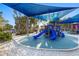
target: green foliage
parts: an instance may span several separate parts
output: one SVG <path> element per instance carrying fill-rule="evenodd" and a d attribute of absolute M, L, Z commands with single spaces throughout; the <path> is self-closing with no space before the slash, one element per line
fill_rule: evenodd
<path fill-rule="evenodd" d="M 27 18 L 27 16 L 22 16 L 21 13 L 20 13 L 15 10 L 14 11 L 13 10 L 14 14 L 13 16 L 15 20 L 15 27 L 14 27 L 16 30 L 16 34 L 22 35 L 23 34 L 29 34 L 27 33 L 31 32 L 29 33 L 34 32 L 34 27 L 38 27 L 37 24 L 37 20 L 35 18 L 31 17 Z M 29 20 L 28 21 L 28 19 L 29 19 Z"/>
<path fill-rule="evenodd" d="M 49 24 L 55 23 L 53 21 L 49 21 Z"/>
<path fill-rule="evenodd" d="M 14 27 L 13 26 L 9 24 L 6 24 L 8 22 L 8 20 L 4 20 L 4 18 L 2 17 L 2 14 L 3 12 L 0 12 L 0 24 L 1 26 L 0 26 L 0 42 L 9 41 L 12 39 L 12 33 L 6 32 L 6 30 L 9 30 Z M 2 25 L 5 25 L 5 26 L 2 26 Z M 6 25 L 5 24 L 6 24 Z M 5 32 L 4 31 L 5 31 Z"/>
<path fill-rule="evenodd" d="M 10 30 L 14 27 L 12 25 L 8 24 L 6 24 L 4 28 L 4 30 Z"/>
<path fill-rule="evenodd" d="M 27 33 L 26 26 L 26 17 L 24 16 L 21 17 L 17 18 L 19 17 L 15 17 L 15 24 L 16 24 L 14 28 L 16 29 L 16 34 L 20 34 L 18 35 L 22 34 L 26 34 Z"/>
<path fill-rule="evenodd" d="M 3 31 L 2 27 L 0 27 L 0 31 Z"/>
<path fill-rule="evenodd" d="M 0 41 L 10 41 L 12 38 L 12 34 L 8 32 L 1 32 L 0 30 Z"/>
<path fill-rule="evenodd" d="M 69 24 L 61 24 L 61 26 L 66 27 L 68 27 Z"/>
<path fill-rule="evenodd" d="M 35 25 L 36 23 L 37 25 L 37 20 L 35 18 L 31 17 L 30 19 L 30 23 Z"/>

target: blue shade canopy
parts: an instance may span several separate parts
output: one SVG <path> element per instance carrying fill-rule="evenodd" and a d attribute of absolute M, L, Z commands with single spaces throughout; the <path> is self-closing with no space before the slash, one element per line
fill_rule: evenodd
<path fill-rule="evenodd" d="M 34 16 L 48 13 L 56 12 L 65 10 L 74 9 L 78 7 L 61 7 L 53 6 L 43 5 L 30 3 L 3 3 L 6 5 L 24 14 L 27 16 Z"/>
<path fill-rule="evenodd" d="M 71 18 L 69 18 L 59 23 L 79 23 L 79 14 L 76 15 Z"/>
<path fill-rule="evenodd" d="M 46 15 L 40 15 L 38 16 L 34 16 L 34 18 L 42 20 L 47 21 L 48 16 Z"/>
<path fill-rule="evenodd" d="M 44 5 L 53 6 L 64 7 L 79 7 L 79 3 L 36 3 L 39 4 Z"/>
<path fill-rule="evenodd" d="M 60 24 L 67 23 L 79 23 L 79 17 L 75 18 L 70 18 L 59 23 L 62 23 Z"/>
<path fill-rule="evenodd" d="M 73 17 L 74 18 L 79 18 L 79 14 L 78 14 Z"/>
<path fill-rule="evenodd" d="M 60 18 L 70 13 L 71 12 L 72 12 L 76 9 L 72 9 L 70 10 L 59 11 L 58 14 L 59 19 Z"/>
<path fill-rule="evenodd" d="M 44 14 L 35 16 L 33 17 L 41 20 L 49 20 L 54 21 L 58 20 L 62 17 L 66 15 L 75 10 L 76 9 L 73 9 L 69 10 L 61 11 L 52 13 Z"/>

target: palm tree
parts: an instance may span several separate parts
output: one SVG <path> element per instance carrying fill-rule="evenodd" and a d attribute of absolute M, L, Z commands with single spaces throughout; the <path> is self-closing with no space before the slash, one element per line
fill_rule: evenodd
<path fill-rule="evenodd" d="M 4 23 L 3 25 L 4 20 L 2 16 L 3 12 L 0 12 L 0 29 L 4 30 L 3 29 Z"/>
<path fill-rule="evenodd" d="M 26 19 L 30 19 L 26 16 L 22 16 L 22 14 L 21 13 L 16 11 L 17 10 L 12 11 L 14 12 L 14 16 L 13 14 L 15 21 L 16 26 L 15 24 L 16 30 L 16 32 L 20 34 L 23 34 L 24 32 L 24 34 L 28 32 L 29 32 L 29 20 Z"/>
<path fill-rule="evenodd" d="M 13 10 L 13 14 L 14 12 L 13 16 L 15 20 L 15 24 L 17 25 L 15 25 L 16 31 L 18 34 L 20 31 L 20 16 L 19 16 L 17 11 L 15 10 Z"/>

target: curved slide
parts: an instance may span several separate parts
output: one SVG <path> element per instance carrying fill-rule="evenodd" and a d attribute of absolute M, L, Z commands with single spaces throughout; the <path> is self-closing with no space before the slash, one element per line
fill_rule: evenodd
<path fill-rule="evenodd" d="M 51 28 L 51 33 L 49 37 L 51 40 L 55 40 L 57 36 L 56 37 L 56 33 L 54 29 L 53 31 Z M 36 39 L 41 36 L 41 35 L 46 33 L 47 32 L 48 32 L 46 29 L 44 30 L 38 34 L 34 36 L 33 35 L 34 39 Z"/>
<path fill-rule="evenodd" d="M 44 34 L 48 31 L 46 30 L 47 29 L 43 30 L 38 34 L 32 37 L 34 37 L 34 39 L 36 39 L 43 34 Z"/>

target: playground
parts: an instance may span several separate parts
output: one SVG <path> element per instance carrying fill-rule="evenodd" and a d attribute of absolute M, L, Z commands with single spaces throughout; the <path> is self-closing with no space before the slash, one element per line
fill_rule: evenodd
<path fill-rule="evenodd" d="M 20 42 L 21 42 L 21 44 L 27 47 L 32 48 L 41 49 L 39 48 L 43 49 L 46 48 L 44 49 L 48 49 L 51 50 L 49 49 L 54 50 L 52 49 L 61 50 L 67 50 L 65 49 L 70 50 L 72 50 L 78 48 L 78 38 L 71 36 L 69 36 L 70 34 L 66 32 L 61 31 L 61 30 L 60 26 L 56 26 L 49 25 L 45 26 L 45 29 L 42 29 L 39 33 L 31 35 L 31 36 L 23 38 Z M 66 33 L 66 34 L 65 35 L 65 33 Z M 69 34 L 69 35 L 68 36 L 68 34 Z"/>
<path fill-rule="evenodd" d="M 70 50 L 78 48 L 78 38 L 76 38 L 72 36 L 70 36 L 71 34 L 68 32 L 73 32 L 73 30 L 69 30 L 70 27 L 69 26 L 70 26 L 74 27 L 70 24 L 76 23 L 77 23 L 79 22 L 78 18 L 79 20 L 79 17 L 73 16 L 75 17 L 70 18 L 72 17 L 70 17 L 66 19 L 63 18 L 64 16 L 73 11 L 75 11 L 73 10 L 78 8 L 76 7 L 57 7 L 48 5 L 34 4 L 28 4 L 30 3 L 26 4 L 10 4 L 6 3 L 3 5 L 6 5 L 20 12 L 21 12 L 27 16 L 28 16 L 27 20 L 31 19 L 29 18 L 31 17 L 35 18 L 35 19 L 44 21 L 48 22 L 48 23 L 47 23 L 43 25 L 45 27 L 41 30 L 39 30 L 39 27 L 37 33 L 34 34 L 30 36 L 28 34 L 28 37 L 24 37 L 21 41 L 20 39 L 20 44 L 27 47 L 39 49 L 41 48 L 44 49 L 54 49 L 61 50 L 65 49 L 69 50 L 68 49 Z M 79 26 L 75 26 L 77 27 L 75 30 L 75 31 L 78 35 L 79 27 Z M 64 23 L 65 25 L 69 24 L 68 26 L 62 26 Z M 62 30 L 63 27 L 65 27 L 65 28 L 64 29 L 66 30 Z M 35 7 L 36 9 L 36 10 L 34 9 Z M 68 36 L 67 34 L 68 34 L 70 35 Z M 51 23 L 49 23 L 50 22 L 51 20 Z M 39 23 L 38 25 L 40 25 Z M 67 27 L 67 31 L 66 29 Z M 28 28 L 29 30 L 29 27 Z"/>
<path fill-rule="evenodd" d="M 0 20 L 0 26 L 2 26 L 1 29 L 2 29 L 0 35 L 0 39 L 3 40 L 7 38 L 8 41 L 9 39 L 7 31 L 8 33 L 9 31 L 12 35 L 12 38 L 9 38 L 12 40 L 9 42 L 1 42 L 0 49 L 1 52 L 0 55 L 15 56 L 27 56 L 25 55 L 37 56 L 35 55 L 44 56 L 61 55 L 65 56 L 64 55 L 70 56 L 68 55 L 79 55 L 79 25 L 79 7 L 76 7 L 79 5 L 71 4 L 56 4 L 50 3 L 52 4 L 46 3 L 47 4 L 41 3 L 42 4 L 38 3 L 4 3 L 0 4 L 0 9 L 2 12 L 0 16 L 1 16 L 0 18 L 1 22 Z M 10 24 L 10 25 L 14 26 L 10 29 L 7 28 L 9 27 L 4 27 L 6 22 L 1 20 L 3 19 L 8 19 Z M 6 36 L 5 34 L 6 33 Z"/>

